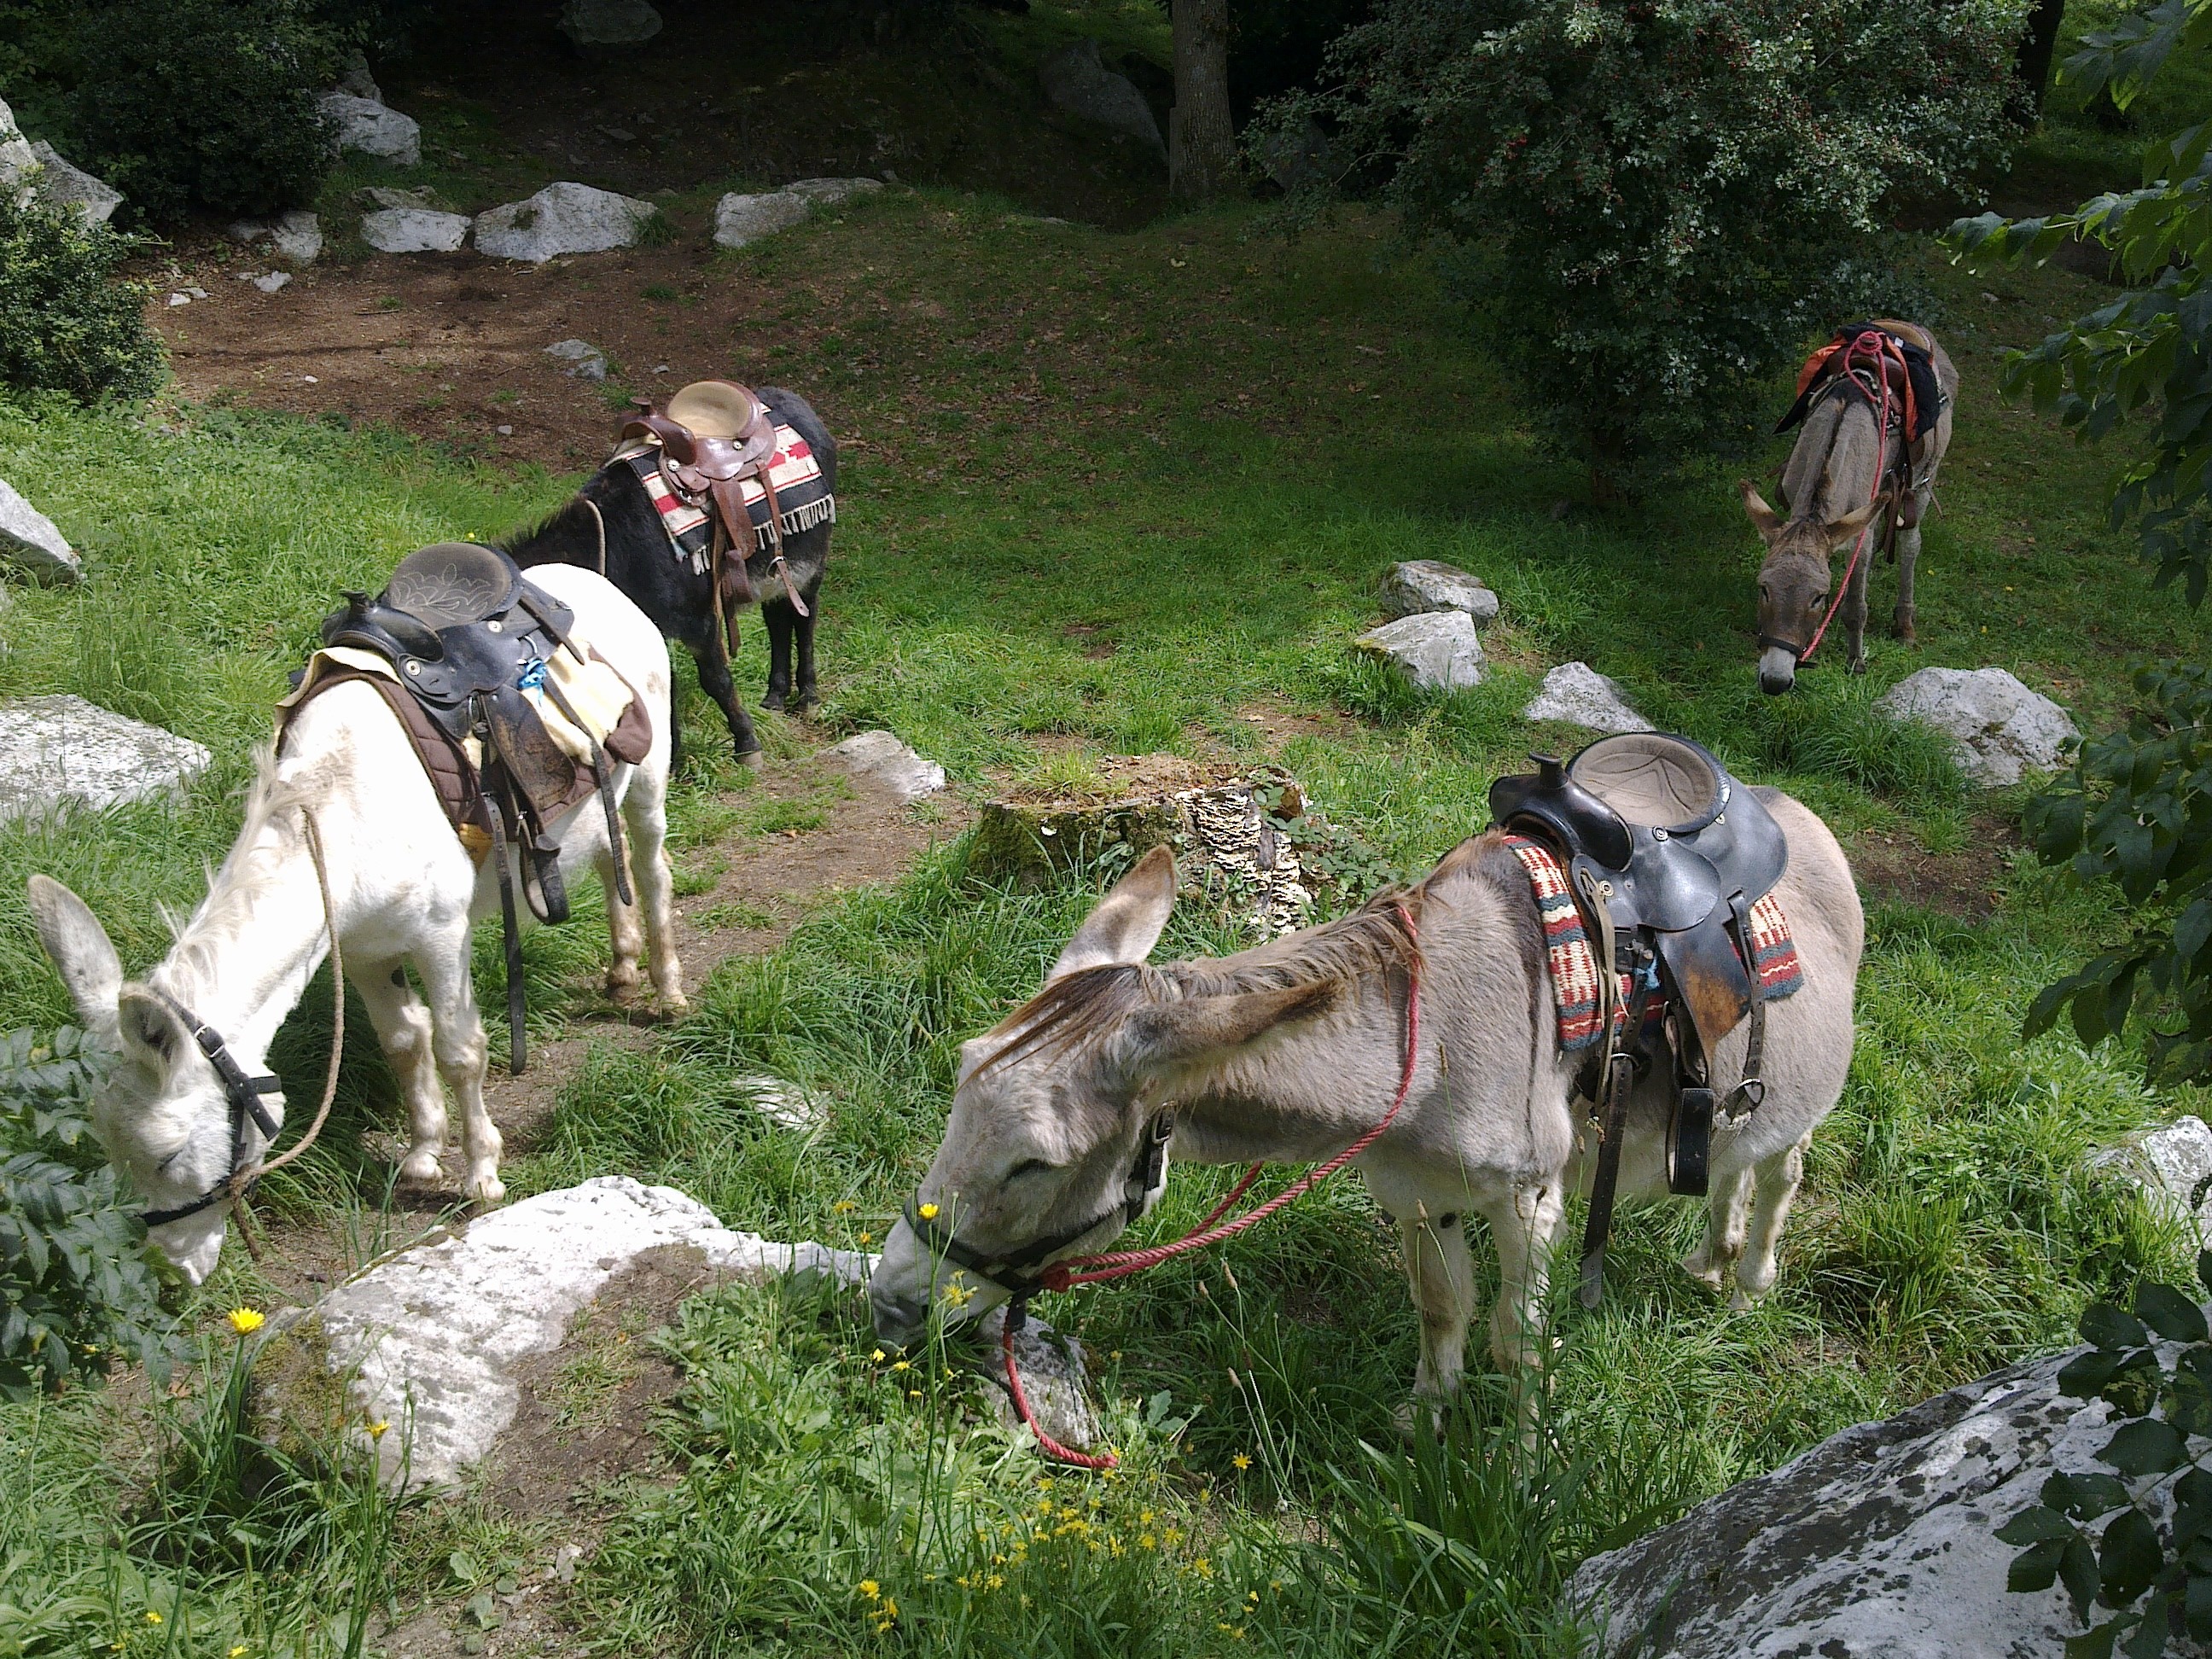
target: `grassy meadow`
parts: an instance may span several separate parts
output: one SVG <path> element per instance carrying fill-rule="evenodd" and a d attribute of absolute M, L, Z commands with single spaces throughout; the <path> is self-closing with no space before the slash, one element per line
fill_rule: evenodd
<path fill-rule="evenodd" d="M 1731 1315 L 1672 1265 L 1695 1236 L 1687 1211 L 1626 1218 L 1601 1312 L 1560 1309 L 1546 1452 L 1523 1452 L 1486 1382 L 1443 1445 L 1403 1446 L 1389 1420 L 1413 1375 L 1415 1322 L 1384 1222 L 1348 1179 L 1206 1258 L 1039 1308 L 1090 1346 L 1124 1469 L 1108 1480 L 1045 1468 L 992 1423 L 957 1340 L 896 1369 L 847 1304 L 738 1290 L 695 1298 L 668 1341 L 686 1370 L 656 1474 L 596 1497 L 596 1537 L 545 1651 L 635 1654 L 1362 1655 L 1571 1651 L 1553 1596 L 1573 1562 L 1844 1427 L 2067 1340 L 2084 1298 L 2183 1265 L 2179 1232 L 2084 1162 L 2090 1150 L 2203 1103 L 2147 1087 L 2132 1055 L 2018 1035 L 2027 999 L 2115 924 L 2108 906 L 2017 854 L 2018 797 L 1968 793 L 1937 745 L 1873 714 L 1880 690 L 1921 665 L 2005 665 L 2098 728 L 2122 709 L 2131 660 L 2203 647 L 2203 629 L 2104 526 L 2100 482 L 2112 463 L 1994 394 L 2002 348 L 2037 338 L 2094 290 L 2063 272 L 1969 277 L 1920 243 L 1899 250 L 1899 306 L 1932 322 L 1962 369 L 1958 429 L 1921 563 L 1918 648 L 1876 637 L 1863 681 L 1825 661 L 1783 701 L 1755 690 L 1751 609 L 1758 544 L 1719 471 L 1616 514 L 1592 512 L 1578 476 L 1543 459 L 1459 314 L 1382 222 L 1352 212 L 1287 243 L 1246 210 L 1172 220 L 1124 235 L 1020 218 L 1002 201 L 902 192 L 705 268 L 791 297 L 792 345 L 751 374 L 802 388 L 850 443 L 823 631 L 823 728 L 892 727 L 977 796 L 1009 781 L 1079 786 L 1105 756 L 1276 756 L 1392 870 L 1414 874 L 1480 824 L 1489 780 L 1577 737 L 1518 717 L 1547 665 L 1579 657 L 1623 683 L 1643 711 L 1826 815 L 1866 875 L 1870 933 L 1851 1085 L 1815 1141 L 1777 1291 L 1755 1312 Z M 68 1018 L 19 896 L 33 869 L 68 880 L 143 968 L 229 839 L 268 709 L 335 597 L 431 539 L 497 533 L 556 503 L 575 480 L 495 471 L 386 434 L 220 408 L 159 405 L 146 416 L 0 408 L 0 473 L 43 494 L 88 560 L 83 588 L 20 591 L 1 625 L 0 697 L 70 691 L 206 742 L 218 763 L 185 802 L 0 827 L 0 1001 L 15 1025 Z M 725 963 L 647 1049 L 595 1048 L 506 1176 L 515 1196 L 614 1171 L 684 1187 L 740 1229 L 864 1247 L 880 1236 L 935 1147 L 958 1044 L 1032 990 L 1097 886 L 1006 892 L 973 880 L 955 842 L 896 884 L 825 902 L 773 956 Z M 334 1465 L 255 1484 L 219 1456 L 233 1305 L 265 1306 L 271 1286 L 237 1249 L 185 1311 L 210 1344 L 210 1370 L 0 1409 L 0 1652 L 223 1656 L 377 1652 L 379 1605 L 436 1611 L 465 1633 L 470 1601 L 543 1566 L 577 1522 L 510 1514 L 483 1494 L 398 1511 Z M 1454 697 L 1416 696 L 1346 652 L 1389 562 L 1437 557 L 1478 573 L 1504 597 L 1485 685 Z M 364 1254 L 385 1237 L 386 1170 L 360 1142 L 393 1117 L 390 1083 L 355 1022 L 337 1127 L 267 1194 L 277 1227 L 340 1216 Z M 702 761 L 675 803 L 685 859 L 751 829 L 702 699 L 688 708 Z M 530 939 L 534 1006 L 550 1029 L 582 1002 L 605 939 L 580 907 L 576 926 Z M 764 1121 L 731 1079 L 770 1069 L 831 1105 L 811 1132 Z M 1226 1176 L 1181 1168 L 1146 1236 L 1170 1237 L 1205 1211 Z M 275 1059 L 300 1079 L 319 1072 L 328 1001 L 312 989 Z M 1222 917 L 1179 914 L 1163 952 L 1218 951 L 1243 942 Z M 772 750 L 802 755 L 822 733 L 769 719 Z M 755 628 L 740 683 L 763 678 Z"/>

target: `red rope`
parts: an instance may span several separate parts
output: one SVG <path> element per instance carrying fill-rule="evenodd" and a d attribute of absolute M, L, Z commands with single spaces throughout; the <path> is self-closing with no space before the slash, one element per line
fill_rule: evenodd
<path fill-rule="evenodd" d="M 1844 373 L 1849 375 L 1854 358 L 1863 351 L 1873 358 L 1879 393 L 1877 434 L 1877 464 L 1869 504 L 1878 499 L 1887 470 L 1884 462 L 1892 404 L 1886 365 L 1887 341 L 1879 331 L 1868 330 L 1848 343 L 1843 354 Z M 1875 523 L 1871 518 L 1856 536 L 1843 581 L 1837 588 L 1825 616 L 1797 662 L 1801 666 L 1811 660 L 1849 590 L 1855 571 Z M 1910 434 L 1900 433 L 1900 443 L 1909 443 Z"/>
<path fill-rule="evenodd" d="M 1407 1101 L 1419 1065 L 1419 979 L 1418 948 L 1409 962 L 1403 1062 L 1395 1093 L 1385 1115 L 1344 1150 L 1264 1203 L 1224 1224 L 1214 1224 L 1256 1180 L 1263 1164 L 1254 1163 L 1232 1190 L 1189 1232 L 1172 1242 L 1139 1250 L 1084 1255 L 1048 1266 L 1036 1275 L 1042 1288 L 1062 1291 L 1076 1285 L 1125 1278 L 1190 1251 L 1203 1249 L 1239 1233 L 1293 1201 L 1349 1164 L 1389 1129 Z M 1048 1456 L 1088 1469 L 1113 1468 L 1118 1462 L 1110 1452 L 1097 1457 L 1075 1452 L 1049 1437 L 1036 1422 L 1020 1380 L 1013 1351 L 1014 1314 L 1010 1311 L 1001 1338 L 1008 1383 L 1018 1416 Z M 1409 940 L 1418 945 L 1418 930 L 1405 906 L 1394 906 Z"/>

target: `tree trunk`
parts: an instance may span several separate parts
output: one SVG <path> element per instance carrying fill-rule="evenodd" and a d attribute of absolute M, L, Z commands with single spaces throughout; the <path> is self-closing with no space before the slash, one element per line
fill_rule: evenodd
<path fill-rule="evenodd" d="M 1170 116 L 1169 148 L 1170 193 L 1179 200 L 1197 202 L 1219 196 L 1232 187 L 1237 175 L 1227 84 L 1229 28 L 1228 0 L 1172 0 L 1175 102 Z"/>
<path fill-rule="evenodd" d="M 2033 126 L 2039 120 L 2065 6 L 2065 0 L 2035 0 L 2015 56 L 2013 103 L 2016 118 L 2024 126 Z"/>

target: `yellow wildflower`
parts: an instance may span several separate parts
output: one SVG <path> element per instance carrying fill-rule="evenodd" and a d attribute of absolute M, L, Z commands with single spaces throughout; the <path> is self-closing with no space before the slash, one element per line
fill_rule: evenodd
<path fill-rule="evenodd" d="M 858 1235 L 858 1242 L 864 1246 L 872 1242 L 872 1233 L 864 1231 Z"/>
<path fill-rule="evenodd" d="M 852 1213 L 857 1210 L 858 1205 L 854 1200 L 840 1200 L 832 1206 L 835 1213 L 844 1214 Z"/>
<path fill-rule="evenodd" d="M 247 1646 L 241 1644 L 232 1647 L 228 1651 L 228 1659 L 240 1659 L 249 1651 Z"/>
<path fill-rule="evenodd" d="M 367 1431 L 373 1442 L 379 1441 L 389 1430 L 391 1425 L 387 1420 L 380 1419 L 368 1425 Z"/>
<path fill-rule="evenodd" d="M 890 1368 L 893 1372 L 903 1372 L 910 1368 L 910 1363 L 902 1359 L 894 1363 Z"/>
<path fill-rule="evenodd" d="M 145 1620 L 149 1625 L 159 1626 L 164 1622 L 162 1615 L 155 1610 L 148 1609 L 143 1615 Z"/>
<path fill-rule="evenodd" d="M 1240 1452 L 1233 1456 L 1231 1460 L 1233 1466 L 1241 1472 L 1250 1468 L 1253 1461 L 1249 1455 Z"/>
<path fill-rule="evenodd" d="M 886 1357 L 885 1351 L 878 1347 L 872 1351 L 871 1357 L 872 1361 L 880 1364 Z"/>
<path fill-rule="evenodd" d="M 875 1601 L 880 1598 L 880 1587 L 877 1581 L 871 1579 L 863 1579 L 858 1587 L 859 1593 L 867 1599 Z"/>
<path fill-rule="evenodd" d="M 265 1322 L 265 1316 L 259 1311 L 252 1308 L 240 1307 L 230 1310 L 227 1316 L 234 1332 L 241 1336 L 252 1334 L 261 1328 Z"/>
<path fill-rule="evenodd" d="M 1004 1587 L 1005 1582 L 1004 1575 L 994 1572 L 988 1577 L 985 1582 L 985 1588 L 989 1590 L 996 1590 Z"/>
<path fill-rule="evenodd" d="M 1140 1534 L 1138 1541 L 1140 1547 L 1147 1551 L 1152 1551 L 1157 1548 L 1157 1539 L 1152 1532 L 1148 1531 Z"/>
<path fill-rule="evenodd" d="M 939 1212 L 939 1206 L 933 1203 L 924 1203 L 919 1206 L 918 1212 L 924 1220 L 933 1220 Z"/>

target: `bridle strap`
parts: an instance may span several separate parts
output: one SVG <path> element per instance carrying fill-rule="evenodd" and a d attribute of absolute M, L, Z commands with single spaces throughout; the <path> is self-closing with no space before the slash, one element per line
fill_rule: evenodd
<path fill-rule="evenodd" d="M 244 1164 L 247 1155 L 246 1130 L 249 1123 L 260 1129 L 266 1140 L 273 1142 L 281 1125 L 262 1103 L 264 1096 L 282 1093 L 282 1081 L 272 1073 L 250 1077 L 230 1053 L 223 1038 L 174 997 L 154 986 L 145 988 L 179 1018 L 222 1080 L 229 1107 L 232 1139 L 230 1170 L 214 1188 L 197 1200 L 168 1209 L 145 1212 L 142 1218 L 148 1227 L 160 1226 L 201 1212 L 221 1200 L 230 1189 L 232 1177 Z"/>

